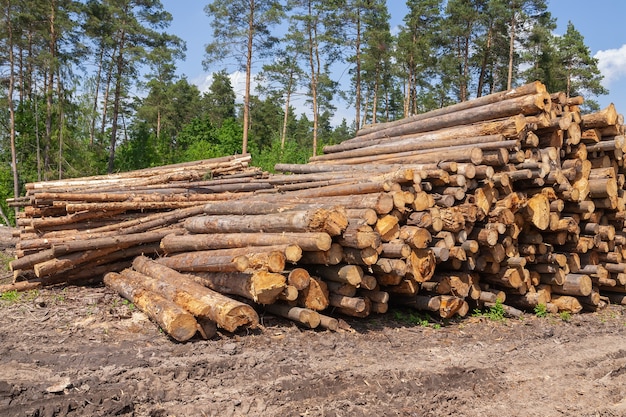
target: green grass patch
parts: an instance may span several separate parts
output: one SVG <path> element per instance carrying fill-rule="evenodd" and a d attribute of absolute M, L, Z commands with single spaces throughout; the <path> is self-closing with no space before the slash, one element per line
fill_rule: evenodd
<path fill-rule="evenodd" d="M 0 301 L 10 304 L 14 303 L 20 300 L 21 296 L 21 293 L 15 290 L 11 290 L 13 291 L 9 291 L 3 292 L 0 296 Z"/>
<path fill-rule="evenodd" d="M 534 312 L 537 317 L 543 318 L 547 317 L 548 313 L 547 306 L 544 304 L 539 304 L 534 308 Z"/>
<path fill-rule="evenodd" d="M 472 315 L 475 317 L 484 317 L 489 319 L 493 321 L 504 321 L 506 317 L 506 313 L 503 306 L 501 301 L 497 300 L 494 305 L 485 310 L 475 309 Z"/>
<path fill-rule="evenodd" d="M 429 327 L 437 329 L 442 326 L 438 323 L 434 322 L 431 316 L 427 314 L 423 314 L 416 312 L 407 312 L 399 310 L 394 310 L 393 315 L 395 320 L 399 322 L 404 323 L 408 325 L 416 326 Z"/>

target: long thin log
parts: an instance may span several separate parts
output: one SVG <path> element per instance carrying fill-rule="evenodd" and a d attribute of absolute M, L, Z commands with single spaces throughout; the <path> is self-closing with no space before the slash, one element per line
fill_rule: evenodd
<path fill-rule="evenodd" d="M 247 216 L 226 215 L 222 216 L 200 216 L 187 219 L 184 224 L 186 229 L 194 233 L 241 233 L 264 232 L 274 233 L 289 232 L 323 232 L 333 236 L 339 235 L 347 227 L 348 221 L 344 211 L 337 209 L 319 209 L 308 211 L 298 211 L 275 214 Z"/>
<path fill-rule="evenodd" d="M 397 136 L 412 133 L 417 133 L 436 130 L 458 125 L 461 125 L 508 117 L 518 114 L 530 115 L 542 112 L 550 109 L 550 101 L 549 94 L 544 93 L 535 94 L 512 98 L 499 102 L 462 110 L 450 113 L 427 118 L 422 120 L 414 120 L 398 126 L 393 126 L 388 128 L 383 131 L 366 133 L 358 137 L 361 140 L 368 140 L 386 136 Z"/>
<path fill-rule="evenodd" d="M 186 235 L 176 235 L 172 234 L 164 237 L 161 241 L 161 246 L 166 253 L 206 250 L 240 247 L 257 246 L 268 246 L 288 244 L 294 244 L 300 247 L 304 251 L 322 251 L 329 250 L 332 242 L 331 236 L 326 233 L 322 232 L 290 233 L 287 232 L 283 233 L 230 233 L 226 234 L 218 233 Z"/>
<path fill-rule="evenodd" d="M 392 122 L 369 126 L 366 126 L 357 133 L 359 137 L 361 137 L 376 131 L 386 130 L 390 127 L 395 127 L 401 125 L 448 114 L 466 110 L 475 107 L 480 107 L 496 103 L 513 98 L 520 97 L 528 95 L 545 93 L 546 89 L 545 85 L 539 82 L 534 82 L 509 90 L 495 93 L 472 100 L 470 100 L 410 117 L 396 122 Z"/>
<path fill-rule="evenodd" d="M 420 142 L 435 142 L 439 143 L 458 138 L 463 138 L 479 137 L 496 134 L 501 134 L 508 138 L 517 136 L 526 126 L 525 116 L 517 115 L 502 120 L 492 121 L 468 125 L 457 126 L 425 133 L 401 135 L 401 136 L 379 138 L 365 141 L 356 141 L 348 140 L 336 145 L 324 146 L 324 154 L 338 153 L 358 149 L 369 147 L 375 147 L 381 145 L 389 145 L 393 143 Z"/>
<path fill-rule="evenodd" d="M 288 319 L 305 326 L 313 329 L 318 327 L 321 322 L 320 315 L 315 311 L 309 309 L 281 304 L 272 304 L 270 305 L 265 305 L 264 309 L 271 313 Z"/>

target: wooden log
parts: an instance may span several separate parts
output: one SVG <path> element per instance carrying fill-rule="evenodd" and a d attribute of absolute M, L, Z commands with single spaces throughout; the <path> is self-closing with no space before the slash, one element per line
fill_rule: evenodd
<path fill-rule="evenodd" d="M 388 303 L 390 297 L 388 292 L 377 290 L 358 289 L 358 294 L 363 297 L 370 299 L 373 303 L 386 304 Z"/>
<path fill-rule="evenodd" d="M 286 272 L 287 276 L 287 284 L 292 286 L 299 291 L 301 291 L 307 287 L 311 281 L 311 276 L 307 270 L 303 268 L 295 268 L 290 271 Z"/>
<path fill-rule="evenodd" d="M 343 283 L 347 283 L 355 286 L 359 286 L 364 275 L 363 270 L 360 266 L 354 265 L 344 265 L 322 266 L 321 265 L 312 267 L 316 275 L 317 275 L 327 280 Z"/>
<path fill-rule="evenodd" d="M 215 272 L 197 272 L 193 274 L 199 278 L 197 281 L 213 290 L 221 293 L 237 295 L 251 300 L 260 304 L 271 304 L 275 302 L 286 286 L 286 280 L 283 275 L 266 271 L 259 270 L 250 273 L 244 272 L 217 273 Z"/>
<path fill-rule="evenodd" d="M 550 203 L 545 195 L 541 194 L 536 194 L 528 200 L 524 212 L 525 218 L 536 227 L 541 230 L 546 230 L 549 225 L 550 219 L 549 215 L 550 211 Z"/>
<path fill-rule="evenodd" d="M 514 317 L 519 317 L 523 316 L 523 311 L 519 310 L 514 307 L 504 304 L 500 304 L 501 307 L 507 315 Z M 487 302 L 485 304 L 486 307 L 495 307 L 496 305 L 495 303 Z"/>
<path fill-rule="evenodd" d="M 304 251 L 325 251 L 329 250 L 333 239 L 326 233 L 321 232 L 291 233 L 283 232 L 285 233 L 235 233 L 223 234 L 217 233 L 207 234 L 179 235 L 171 234 L 166 236 L 161 239 L 161 246 L 166 253 L 171 253 L 218 249 L 239 247 L 256 246 L 268 246 L 290 244 L 298 245 Z"/>
<path fill-rule="evenodd" d="M 399 239 L 394 241 L 388 242 L 382 244 L 382 249 L 381 256 L 389 258 L 407 258 L 411 254 L 412 250 L 410 245 L 406 244 L 404 240 Z"/>
<path fill-rule="evenodd" d="M 137 278 L 137 284 L 142 286 L 174 302 L 194 315 L 208 318 L 224 329 L 231 332 L 242 326 L 254 327 L 258 325 L 258 317 L 255 311 L 248 305 L 232 299 L 209 289 L 197 283 L 191 278 L 145 257 L 141 256 L 134 259 L 133 268 L 143 276 Z"/>
<path fill-rule="evenodd" d="M 160 258 L 158 262 L 162 265 L 180 272 L 196 272 L 200 271 L 221 272 L 242 272 L 249 268 L 249 259 L 245 256 L 215 256 L 212 251 L 198 251 L 196 252 L 180 253 L 172 256 Z"/>
<path fill-rule="evenodd" d="M 315 311 L 309 309 L 281 304 L 276 303 L 276 304 L 265 305 L 264 309 L 269 312 L 278 316 L 286 318 L 306 327 L 313 329 L 318 327 L 321 322 L 320 315 Z"/>
<path fill-rule="evenodd" d="M 511 98 L 534 94 L 542 93 L 546 92 L 545 85 L 539 82 L 534 82 L 509 90 L 495 93 L 478 98 L 474 100 L 458 103 L 454 105 L 416 115 L 397 121 L 368 126 L 363 127 L 357 134 L 357 138 L 350 140 L 358 143 L 359 137 L 375 131 L 385 130 L 389 127 L 400 125 L 460 111 L 474 107 L 478 107 L 499 102 Z"/>
<path fill-rule="evenodd" d="M 481 276 L 485 281 L 506 287 L 516 289 L 522 288 L 524 286 L 523 275 L 519 268 L 506 268 L 495 274 L 486 274 Z"/>
<path fill-rule="evenodd" d="M 459 125 L 474 123 L 486 120 L 490 120 L 512 116 L 518 114 L 535 114 L 550 108 L 550 103 L 549 94 L 545 93 L 538 93 L 509 99 L 472 108 L 468 108 L 450 113 L 433 116 L 420 120 L 413 120 L 398 126 L 392 126 L 384 130 L 382 134 L 378 132 L 365 133 L 359 137 L 359 140 L 365 140 L 374 139 L 384 136 L 395 136 L 412 133 L 417 133 L 436 130 Z M 470 103 L 467 105 L 474 105 Z"/>
<path fill-rule="evenodd" d="M 104 280 L 105 284 L 119 293 L 131 302 L 158 324 L 166 333 L 176 340 L 182 342 L 191 339 L 196 333 L 198 324 L 195 318 L 189 313 L 173 302 L 147 290 L 129 285 L 121 274 L 112 272 L 105 275 Z"/>
<path fill-rule="evenodd" d="M 338 294 L 330 293 L 329 299 L 330 303 L 330 306 L 337 307 L 343 309 L 347 309 L 352 311 L 356 313 L 361 313 L 368 309 L 371 302 L 369 304 L 367 298 L 361 297 L 351 297 L 343 296 Z"/>
<path fill-rule="evenodd" d="M 303 252 L 301 258 L 297 263 L 304 264 L 335 265 L 341 263 L 344 258 L 344 254 L 345 250 L 352 248 L 343 248 L 339 243 L 333 243 L 328 251 L 317 251 Z"/>
<path fill-rule="evenodd" d="M 319 162 L 376 155 L 415 151 L 427 151 L 444 147 L 448 144 L 461 145 L 470 145 L 484 143 L 488 141 L 504 140 L 505 136 L 501 132 L 485 133 L 480 131 L 480 126 L 467 126 L 465 134 L 453 136 L 448 132 L 439 132 L 428 135 L 399 137 L 397 140 L 386 141 L 382 143 L 370 142 L 371 145 L 333 153 L 327 153 L 310 158 L 310 162 Z M 457 132 L 461 129 L 455 128 Z"/>
<path fill-rule="evenodd" d="M 38 278 L 49 277 L 67 272 L 79 268 L 83 265 L 88 264 L 97 260 L 101 261 L 106 257 L 117 253 L 121 254 L 121 257 L 125 257 L 123 250 L 119 251 L 112 247 L 107 248 L 73 253 L 68 255 L 42 262 L 34 265 L 33 270 Z"/>
<path fill-rule="evenodd" d="M 588 275 L 582 274 L 574 274 L 570 273 L 565 275 L 565 280 L 562 285 L 552 285 L 552 292 L 558 294 L 577 296 L 587 296 L 591 293 L 593 286 L 592 280 Z"/>
<path fill-rule="evenodd" d="M 376 264 L 370 266 L 371 270 L 376 274 L 391 274 L 391 273 L 402 276 L 405 276 L 407 272 L 407 264 L 404 260 L 389 258 L 379 258 Z"/>
<path fill-rule="evenodd" d="M 349 316 L 363 318 L 369 316 L 371 309 L 372 304 L 370 300 L 366 298 L 362 298 L 362 303 L 360 302 L 354 303 L 354 306 L 350 305 L 346 306 L 335 307 L 335 311 L 341 314 L 347 315 Z M 362 309 L 362 304 L 365 306 Z"/>
<path fill-rule="evenodd" d="M 330 293 L 336 294 L 349 297 L 354 297 L 357 291 L 357 287 L 353 285 L 345 283 L 341 283 L 332 281 L 327 281 L 326 284 Z"/>
<path fill-rule="evenodd" d="M 375 226 L 374 231 L 378 233 L 378 234 L 382 236 L 390 232 L 394 228 L 398 225 L 398 218 L 390 214 L 380 217 Z"/>
<path fill-rule="evenodd" d="M 587 114 L 582 117 L 582 124 L 585 129 L 599 128 L 603 128 L 615 124 L 617 120 L 618 116 L 617 112 L 613 103 L 612 102 L 609 106 L 600 111 L 593 113 Z"/>
<path fill-rule="evenodd" d="M 344 211 L 335 209 L 328 210 L 324 209 L 319 209 L 308 211 L 298 211 L 276 214 L 245 216 L 230 215 L 216 216 L 200 216 L 187 219 L 184 224 L 186 229 L 193 233 L 238 233 L 267 232 L 271 233 L 294 232 L 323 232 L 333 236 L 339 235 L 348 225 L 347 217 Z"/>
<path fill-rule="evenodd" d="M 337 238 L 337 242 L 344 247 L 348 247 L 362 249 L 369 247 L 378 248 L 382 242 L 380 234 L 375 232 L 373 228 L 367 225 L 354 222 L 350 222 L 340 237 Z"/>
<path fill-rule="evenodd" d="M 52 251 L 55 257 L 74 252 L 81 252 L 91 250 L 103 249 L 113 247 L 119 249 L 131 246 L 145 243 L 158 242 L 164 237 L 170 234 L 179 234 L 183 232 L 180 228 L 167 228 L 163 229 L 127 235 L 115 236 L 109 236 L 100 238 L 69 241 L 62 244 L 54 245 Z"/>
<path fill-rule="evenodd" d="M 432 236 L 429 230 L 423 227 L 411 226 L 411 222 L 407 220 L 407 225 L 401 226 L 399 239 L 403 241 L 411 247 L 415 249 L 423 249 L 427 248 L 430 244 L 432 240 Z M 429 212 L 427 216 L 432 217 Z"/>
<path fill-rule="evenodd" d="M 417 282 L 424 282 L 429 280 L 435 272 L 436 266 L 435 252 L 431 249 L 419 249 L 417 250 L 413 250 L 410 255 L 406 258 L 407 272 L 410 277 Z"/>
<path fill-rule="evenodd" d="M 580 302 L 577 298 L 573 296 L 563 295 L 554 295 L 551 300 L 552 304 L 557 306 L 559 312 L 563 311 L 573 313 L 579 313 L 583 308 Z"/>
<path fill-rule="evenodd" d="M 369 247 L 369 248 L 360 249 L 350 248 L 344 248 L 342 252 L 343 256 L 342 261 L 347 264 L 350 264 L 366 266 L 372 265 L 376 263 L 378 259 L 379 255 L 377 250 L 373 248 Z"/>
<path fill-rule="evenodd" d="M 449 295 L 440 295 L 440 304 L 439 313 L 440 317 L 445 319 L 450 318 L 456 314 L 460 310 L 464 307 L 464 300 L 458 297 Z"/>
<path fill-rule="evenodd" d="M 418 310 L 434 312 L 439 312 L 441 305 L 441 299 L 438 297 L 440 296 L 432 295 L 421 294 L 408 297 L 394 297 L 389 300 L 394 304 L 410 307 Z"/>
<path fill-rule="evenodd" d="M 325 309 L 329 306 L 329 291 L 326 283 L 317 277 L 311 277 L 309 286 L 300 291 L 298 302 L 299 305 L 315 311 L 321 311 Z"/>

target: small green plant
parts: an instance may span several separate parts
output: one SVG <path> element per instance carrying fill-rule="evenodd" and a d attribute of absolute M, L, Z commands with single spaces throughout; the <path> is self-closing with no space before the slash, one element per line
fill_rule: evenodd
<path fill-rule="evenodd" d="M 563 311 L 559 313 L 559 317 L 560 317 L 562 321 L 568 322 L 571 318 L 571 313 L 568 311 Z"/>
<path fill-rule="evenodd" d="M 135 308 L 134 304 L 129 301 L 130 300 L 124 299 L 122 302 L 123 305 L 126 305 L 129 310 L 129 311 L 133 311 Z"/>
<path fill-rule="evenodd" d="M 501 301 L 497 300 L 495 304 L 491 305 L 487 310 L 474 309 L 473 316 L 478 317 L 485 317 L 493 321 L 501 321 L 505 320 L 506 313 L 503 306 Z"/>
<path fill-rule="evenodd" d="M 534 311 L 535 315 L 540 318 L 545 318 L 548 314 L 548 312 L 546 304 L 537 304 L 539 305 L 535 306 Z"/>
<path fill-rule="evenodd" d="M 412 325 L 416 325 L 424 327 L 431 327 L 437 329 L 441 328 L 441 325 L 438 323 L 433 323 L 429 315 L 428 314 L 422 315 L 418 313 L 414 313 L 412 312 L 408 313 L 398 310 L 394 311 L 394 318 L 398 321 L 406 323 Z"/>
<path fill-rule="evenodd" d="M 1 294 L 0 296 L 0 300 L 5 301 L 9 303 L 13 303 L 18 301 L 21 297 L 21 295 L 17 290 L 13 290 L 11 291 L 7 291 Z"/>

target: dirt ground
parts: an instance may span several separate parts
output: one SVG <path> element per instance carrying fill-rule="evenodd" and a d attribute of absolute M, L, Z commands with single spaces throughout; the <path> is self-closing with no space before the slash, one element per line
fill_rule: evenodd
<path fill-rule="evenodd" d="M 301 329 L 289 322 L 267 315 L 262 316 L 263 329 L 232 334 L 220 334 L 212 340 L 193 339 L 185 344 L 173 342 L 147 318 L 107 288 L 66 287 L 22 294 L 19 300 L 0 300 L 0 416 L 437 416 L 626 416 L 626 309 L 614 305 L 601 312 L 575 315 L 566 321 L 556 316 L 540 318 L 528 313 L 523 319 L 509 318 L 502 322 L 475 316 L 451 323 L 422 323 L 409 319 L 408 311 L 396 311 L 363 320 L 345 320 L 352 328 L 334 332 Z"/>

